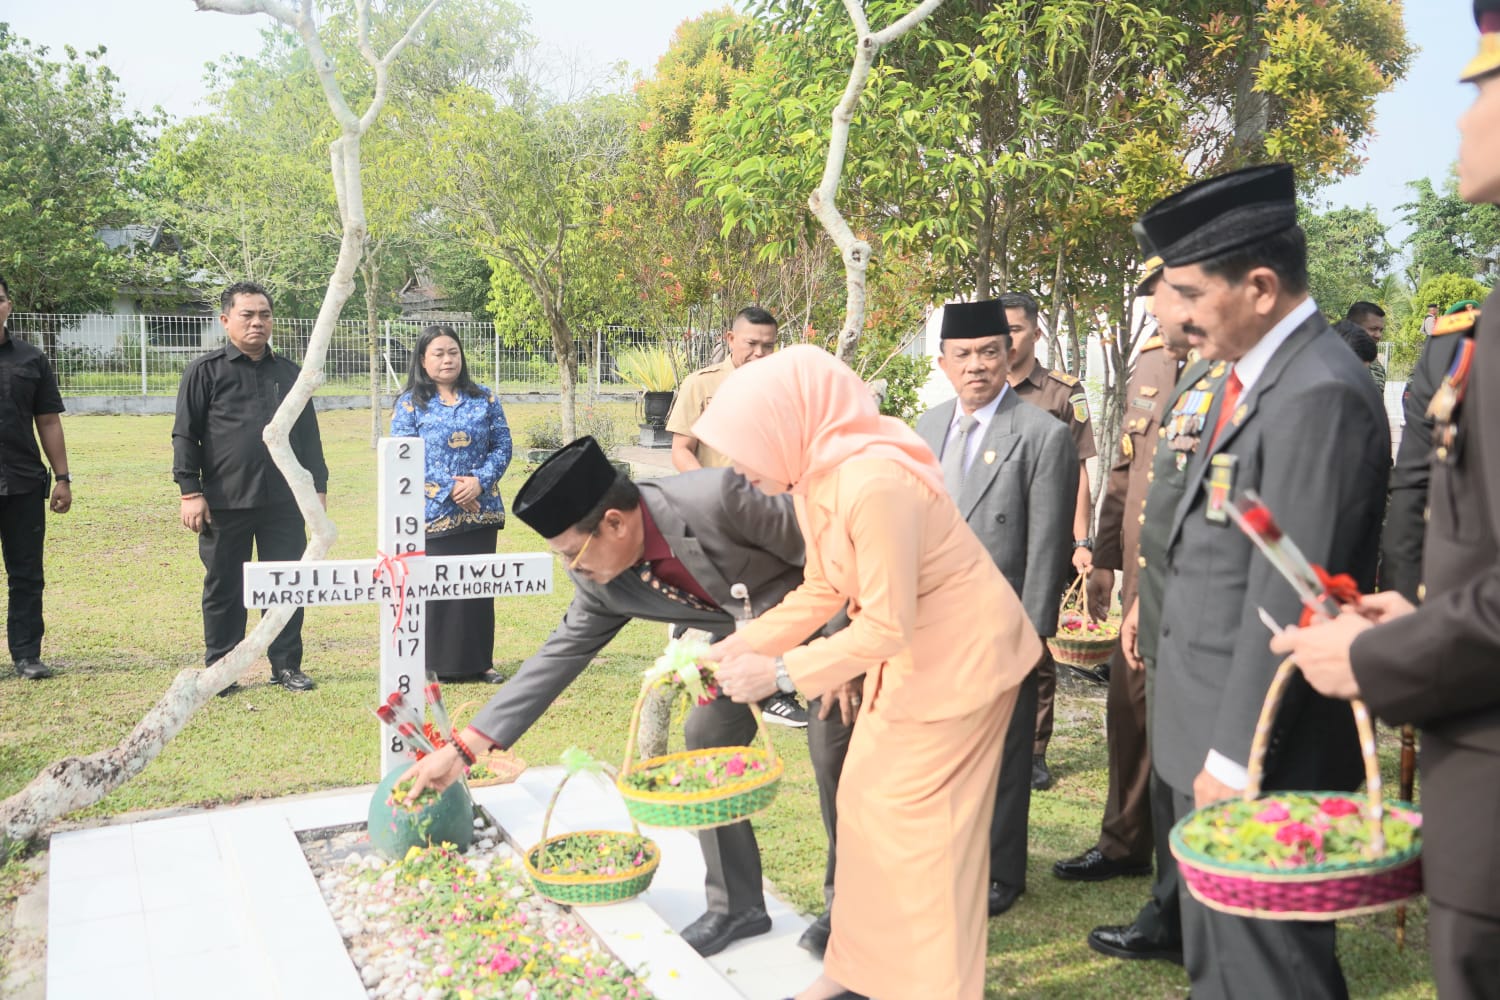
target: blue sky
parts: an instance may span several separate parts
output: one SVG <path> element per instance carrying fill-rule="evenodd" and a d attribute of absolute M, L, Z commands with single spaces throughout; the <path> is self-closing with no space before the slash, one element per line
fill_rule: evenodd
<path fill-rule="evenodd" d="M 105 41 L 109 50 L 107 61 L 121 78 L 129 103 L 140 108 L 160 104 L 179 117 L 198 111 L 203 63 L 233 51 L 252 53 L 259 47 L 258 29 L 267 19 L 197 12 L 189 0 L 0 0 L 0 16 L 21 36 L 58 49 L 66 43 L 85 50 Z M 1476 42 L 1468 3 L 1407 0 L 1406 15 L 1410 39 L 1421 49 L 1404 81 L 1377 103 L 1376 137 L 1366 151 L 1368 161 L 1361 173 L 1319 193 L 1330 206 L 1374 204 L 1396 240 L 1404 232 L 1397 207 L 1409 197 L 1406 182 L 1423 176 L 1442 182 L 1457 152 L 1456 119 L 1471 99 L 1471 87 L 1456 82 L 1458 72 L 1475 50 Z M 533 31 L 548 45 L 606 63 L 624 59 L 637 69 L 649 71 L 681 21 L 723 4 L 697 0 L 552 0 L 530 3 Z"/>

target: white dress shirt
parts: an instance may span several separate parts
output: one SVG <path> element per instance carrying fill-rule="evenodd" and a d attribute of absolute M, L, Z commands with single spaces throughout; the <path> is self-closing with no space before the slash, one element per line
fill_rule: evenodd
<path fill-rule="evenodd" d="M 966 474 L 978 452 L 981 440 L 994 417 L 1001 401 L 1009 390 L 1008 384 L 1002 384 L 1000 393 L 991 401 L 971 414 L 978 423 L 969 434 L 962 468 Z M 954 413 L 944 444 L 944 453 L 954 444 L 959 435 L 959 422 L 964 413 L 962 402 L 956 399 Z"/>

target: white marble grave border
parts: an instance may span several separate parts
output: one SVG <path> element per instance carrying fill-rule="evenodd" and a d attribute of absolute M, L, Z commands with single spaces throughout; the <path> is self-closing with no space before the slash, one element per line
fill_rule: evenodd
<path fill-rule="evenodd" d="M 366 993 L 306 861 L 298 833 L 364 822 L 373 785 L 363 788 L 188 813 L 184 815 L 56 833 L 51 837 L 48 881 L 47 1000 L 202 1000 L 364 1000 Z M 573 910 L 613 953 L 642 972 L 652 992 L 663 1000 L 771 1000 L 793 994 L 817 976 L 819 963 L 794 945 L 808 921 L 767 889 L 773 931 L 703 960 L 676 933 L 702 912 L 704 870 L 695 835 L 681 831 L 649 829 L 664 855 L 652 888 L 632 902 Z M 473 789 L 475 798 L 521 849 L 539 840 L 543 810 L 562 769 L 529 769 L 515 784 Z M 629 826 L 623 805 L 603 778 L 584 775 L 570 783 L 554 814 L 550 833 Z"/>

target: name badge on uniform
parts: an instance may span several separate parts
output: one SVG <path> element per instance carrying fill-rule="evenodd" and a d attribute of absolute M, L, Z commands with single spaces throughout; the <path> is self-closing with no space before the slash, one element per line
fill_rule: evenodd
<path fill-rule="evenodd" d="M 1229 520 L 1227 510 L 1235 479 L 1238 457 L 1228 453 L 1218 453 L 1211 458 L 1207 485 L 1208 497 L 1205 509 L 1205 517 L 1210 523 L 1227 524 Z"/>

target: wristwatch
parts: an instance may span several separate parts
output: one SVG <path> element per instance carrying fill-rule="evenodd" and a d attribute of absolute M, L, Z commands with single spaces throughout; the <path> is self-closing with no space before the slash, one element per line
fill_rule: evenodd
<path fill-rule="evenodd" d="M 782 656 L 776 656 L 774 662 L 776 673 L 776 682 L 778 690 L 785 694 L 795 693 L 796 687 L 789 674 Z"/>
<path fill-rule="evenodd" d="M 71 474 L 67 473 L 62 473 L 60 474 L 54 474 L 54 481 L 61 483 L 66 483 L 71 484 L 72 480 Z"/>
<path fill-rule="evenodd" d="M 1082 548 L 1092 549 L 1094 541 L 1092 537 L 1090 536 L 1073 542 L 1073 549 L 1076 550 Z"/>

